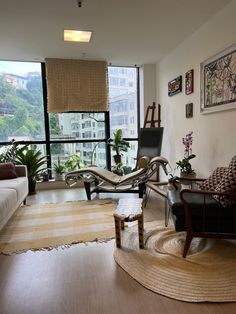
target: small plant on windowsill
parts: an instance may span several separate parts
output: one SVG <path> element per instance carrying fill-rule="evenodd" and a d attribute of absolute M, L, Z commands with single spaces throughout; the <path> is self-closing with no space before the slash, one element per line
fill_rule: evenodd
<path fill-rule="evenodd" d="M 182 177 L 191 176 L 195 176 L 196 174 L 194 170 L 192 168 L 192 164 L 191 166 L 190 160 L 196 157 L 196 155 L 194 154 L 192 154 L 193 135 L 193 131 L 189 132 L 191 133 L 186 134 L 186 135 L 182 140 L 182 142 L 185 147 L 184 153 L 184 157 L 183 159 L 176 162 L 177 166 L 180 170 L 180 176 Z"/>
<path fill-rule="evenodd" d="M 53 168 L 54 173 L 54 177 L 55 181 L 63 181 L 65 176 L 64 174 L 65 172 L 65 166 L 61 164 L 59 156 L 58 159 L 57 163 L 54 163 Z"/>

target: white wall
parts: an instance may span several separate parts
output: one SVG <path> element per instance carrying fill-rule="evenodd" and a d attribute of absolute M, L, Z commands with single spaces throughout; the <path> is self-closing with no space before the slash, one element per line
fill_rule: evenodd
<path fill-rule="evenodd" d="M 197 172 L 198 176 L 205 177 L 210 173 L 218 166 L 223 166 L 227 165 L 233 156 L 236 155 L 236 109 L 204 115 L 200 113 L 200 63 L 205 60 L 235 43 L 236 43 L 236 0 L 232 2 L 205 24 L 197 31 L 157 64 L 157 93 L 162 109 L 162 126 L 164 126 L 164 134 L 162 150 L 162 155 L 168 158 L 173 168 L 176 166 L 175 162 L 183 158 L 184 148 L 182 140 L 186 133 L 192 130 L 194 138 L 193 141 L 193 152 L 197 156 L 192 162 L 193 168 Z M 183 84 L 183 92 L 172 97 L 168 97 L 168 82 L 181 74 L 184 80 L 185 72 L 193 68 L 194 70 L 194 93 L 185 96 L 185 84 Z M 185 119 L 185 104 L 189 102 L 193 102 L 193 118 Z M 179 175 L 179 170 L 176 170 L 175 175 Z"/>
<path fill-rule="evenodd" d="M 154 64 L 144 64 L 140 69 L 140 126 L 143 127 L 145 115 L 146 113 L 147 107 L 153 104 L 156 100 L 156 65 Z M 157 120 L 157 109 L 155 113 L 155 117 Z"/>

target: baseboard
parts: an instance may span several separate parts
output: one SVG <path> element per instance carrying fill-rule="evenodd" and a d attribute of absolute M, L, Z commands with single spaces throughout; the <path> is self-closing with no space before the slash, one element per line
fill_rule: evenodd
<path fill-rule="evenodd" d="M 70 188 L 66 183 L 65 181 L 60 181 L 51 180 L 47 181 L 43 181 L 37 182 L 36 189 L 38 190 L 42 190 L 59 189 L 65 189 Z M 79 180 L 74 186 L 73 184 L 73 188 L 78 187 L 83 187 L 83 183 L 82 180 Z"/>

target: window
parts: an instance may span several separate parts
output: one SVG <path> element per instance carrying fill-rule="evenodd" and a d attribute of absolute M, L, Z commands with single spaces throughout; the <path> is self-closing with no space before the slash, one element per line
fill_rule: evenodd
<path fill-rule="evenodd" d="M 42 90 L 41 64 L 39 63 L 22 62 L 4 61 L 0 61 L 0 142 L 7 142 L 14 138 L 16 140 L 23 141 L 38 141 L 45 140 L 44 113 Z"/>
<path fill-rule="evenodd" d="M 43 71 L 44 65 L 39 63 L 27 62 L 0 61 L 0 146 L 9 143 L 13 138 L 18 141 L 31 143 L 32 147 L 36 146 L 41 150 L 43 154 L 49 156 L 48 167 L 52 167 L 59 157 L 62 164 L 75 153 L 81 157 L 81 163 L 85 165 L 95 164 L 102 167 L 107 167 L 107 160 L 109 165 L 109 151 L 106 144 L 107 140 L 117 129 L 122 128 L 124 138 L 129 141 L 131 145 L 128 154 L 124 154 L 122 162 L 134 168 L 136 162 L 138 129 L 137 80 L 137 69 L 129 67 L 108 67 L 109 85 L 109 98 L 110 110 L 109 114 L 102 112 L 91 113 L 83 112 L 45 114 L 46 99 L 43 99 Z M 110 130 L 106 123 L 109 119 Z"/>
<path fill-rule="evenodd" d="M 119 67 L 109 67 L 108 75 L 113 78 L 112 83 L 109 87 L 110 114 L 110 133 L 113 134 L 117 129 L 121 128 L 126 131 L 123 134 L 124 137 L 138 138 L 138 128 L 137 124 L 138 118 L 137 93 L 137 68 Z M 136 123 L 129 124 L 129 120 L 136 121 Z M 119 87 L 122 85 L 122 88 Z"/>

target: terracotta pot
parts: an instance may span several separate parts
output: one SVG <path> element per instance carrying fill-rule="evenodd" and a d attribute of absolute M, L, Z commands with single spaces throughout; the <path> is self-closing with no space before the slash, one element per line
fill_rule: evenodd
<path fill-rule="evenodd" d="M 119 155 L 114 155 L 113 157 L 116 164 L 122 163 L 121 162 L 121 155 L 117 154 Z"/>

